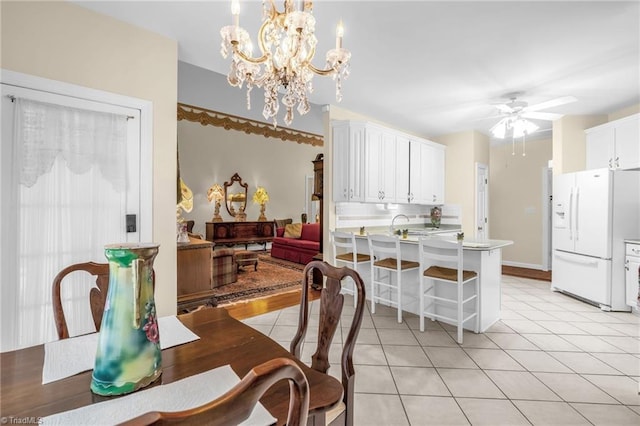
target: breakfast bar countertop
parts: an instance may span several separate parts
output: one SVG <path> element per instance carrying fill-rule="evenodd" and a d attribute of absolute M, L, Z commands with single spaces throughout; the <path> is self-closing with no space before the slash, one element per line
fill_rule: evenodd
<path fill-rule="evenodd" d="M 413 244 L 417 244 L 420 238 L 425 236 L 454 241 L 456 237 L 453 235 L 442 236 L 437 234 L 447 234 L 459 231 L 459 229 L 443 229 L 433 230 L 429 228 L 425 228 L 421 231 L 410 228 L 408 238 L 400 238 L 400 243 Z M 510 240 L 465 238 L 463 244 L 464 250 L 471 250 L 488 251 L 512 245 L 514 242 Z M 389 229 L 381 228 L 372 228 L 366 231 L 364 235 L 360 234 L 356 231 L 354 236 L 358 239 L 366 239 L 368 234 L 377 234 L 390 235 Z"/>
<path fill-rule="evenodd" d="M 480 286 L 479 311 L 480 322 L 479 331 L 483 333 L 487 330 L 501 318 L 501 304 L 502 248 L 512 245 L 514 241 L 504 240 L 482 239 L 468 238 L 463 241 L 464 261 L 464 268 L 477 272 Z M 436 239 L 442 239 L 456 243 L 456 233 L 460 232 L 460 228 L 454 229 L 445 229 L 441 228 L 434 230 L 422 226 L 418 227 L 407 226 L 403 229 L 408 229 L 408 238 L 400 238 L 401 259 L 420 262 L 418 240 L 424 236 Z M 408 283 L 402 287 L 402 305 L 404 310 L 415 314 L 419 314 L 418 294 L 419 286 Z M 355 234 L 358 253 L 368 253 L 367 234 L 393 235 L 389 227 L 367 227 L 364 234 L 360 236 L 359 229 L 349 229 Z M 363 268 L 359 271 L 366 283 L 370 277 L 370 268 Z M 450 308 L 442 306 L 443 312 Z M 448 312 L 450 317 L 454 312 Z"/>

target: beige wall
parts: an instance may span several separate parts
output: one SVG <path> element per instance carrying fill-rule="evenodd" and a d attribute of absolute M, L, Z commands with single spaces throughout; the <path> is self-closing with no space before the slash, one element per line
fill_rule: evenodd
<path fill-rule="evenodd" d="M 542 245 L 543 234 L 542 229 L 543 216 L 542 203 L 542 192 L 543 172 L 552 156 L 552 140 L 547 139 L 526 142 L 526 156 L 522 156 L 521 142 L 517 142 L 516 155 L 512 155 L 512 147 L 510 143 L 498 145 L 491 147 L 489 196 L 490 202 L 490 226 L 491 238 L 513 240 L 515 244 L 503 249 L 503 261 L 519 266 L 537 268 L 543 264 Z"/>
<path fill-rule="evenodd" d="M 614 112 L 608 115 L 608 121 L 611 121 L 626 117 L 633 114 L 640 113 L 640 104 L 636 104 L 620 110 Z"/>
<path fill-rule="evenodd" d="M 586 141 L 585 130 L 607 122 L 619 119 L 636 113 L 640 113 L 640 104 L 635 104 L 613 112 L 607 115 L 567 116 L 553 122 L 553 175 L 584 170 L 586 166 Z"/>
<path fill-rule="evenodd" d="M 607 122 L 607 115 L 592 115 L 590 116 L 565 116 L 560 119 L 553 122 L 553 175 L 585 170 L 586 165 L 586 139 L 584 130 Z"/>
<path fill-rule="evenodd" d="M 177 75 L 177 43 L 164 37 L 96 13 L 67 2 L 2 2 L 2 68 L 14 71 L 147 100 L 153 101 L 153 240 L 160 244 L 160 252 L 155 262 L 158 311 L 160 315 L 175 314 L 176 307 L 175 178 Z"/>
<path fill-rule="evenodd" d="M 256 135 L 185 121 L 178 121 L 178 131 L 181 177 L 194 194 L 194 206 L 192 212 L 181 214 L 186 219 L 195 220 L 194 232 L 205 235 L 205 223 L 213 218 L 214 205 L 207 200 L 207 190 L 214 182 L 222 185 L 235 173 L 239 174 L 248 186 L 247 221 L 257 220 L 261 208 L 250 200 L 258 186 L 264 186 L 271 198 L 266 207 L 266 215 L 269 220 L 291 218 L 296 222 L 300 222 L 305 203 L 305 176 L 313 176 L 313 161 L 322 148 L 304 144 Z M 233 220 L 223 204 L 220 211 L 223 220 Z M 309 216 L 309 221 L 315 220 Z"/>
<path fill-rule="evenodd" d="M 445 184 L 445 203 L 459 205 L 462 210 L 462 228 L 466 235 L 474 236 L 476 232 L 475 217 L 476 185 L 475 186 L 476 163 L 489 164 L 489 137 L 475 131 L 467 131 L 436 137 L 433 141 L 446 145 Z"/>

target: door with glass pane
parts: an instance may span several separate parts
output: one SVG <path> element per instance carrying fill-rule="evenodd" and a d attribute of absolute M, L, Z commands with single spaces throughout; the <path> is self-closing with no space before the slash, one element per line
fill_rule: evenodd
<path fill-rule="evenodd" d="M 140 222 L 127 232 L 126 216 L 140 214 L 140 110 L 2 84 L 2 142 L 0 152 L 2 197 L 0 208 L 2 212 L 0 257 L 2 261 L 2 350 L 28 346 L 56 339 L 51 302 L 51 284 L 58 271 L 71 264 L 90 261 L 106 263 L 103 251 L 104 244 L 140 241 Z M 93 331 L 88 302 L 88 293 L 93 283 L 88 275 L 77 274 L 64 284 L 62 297 L 71 334 L 81 334 Z"/>

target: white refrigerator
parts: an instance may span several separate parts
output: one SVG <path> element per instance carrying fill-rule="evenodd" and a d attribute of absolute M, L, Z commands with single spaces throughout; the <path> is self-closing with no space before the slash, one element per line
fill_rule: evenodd
<path fill-rule="evenodd" d="M 604 310 L 628 311 L 629 307 L 625 302 L 625 273 L 624 264 L 625 252 L 624 239 L 640 235 L 640 171 L 614 171 L 607 169 L 596 169 L 554 176 L 553 187 L 553 229 L 552 289 L 568 293 L 600 306 Z"/>

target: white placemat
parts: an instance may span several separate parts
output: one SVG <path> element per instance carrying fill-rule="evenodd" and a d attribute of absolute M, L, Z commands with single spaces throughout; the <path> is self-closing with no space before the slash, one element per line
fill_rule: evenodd
<path fill-rule="evenodd" d="M 241 381 L 228 364 L 227 365 L 171 383 L 136 392 L 126 396 L 64 412 L 43 418 L 41 424 L 48 425 L 112 425 L 117 424 L 151 411 L 179 411 L 200 406 L 218 397 Z M 259 402 L 246 422 L 242 425 L 267 425 L 277 422 Z"/>
<path fill-rule="evenodd" d="M 42 379 L 42 385 L 58 380 L 89 370 L 93 369 L 96 355 L 99 332 L 46 343 Z M 199 337 L 181 323 L 176 316 L 166 316 L 158 319 L 158 324 L 160 336 L 160 347 L 164 349 L 200 339 Z"/>

